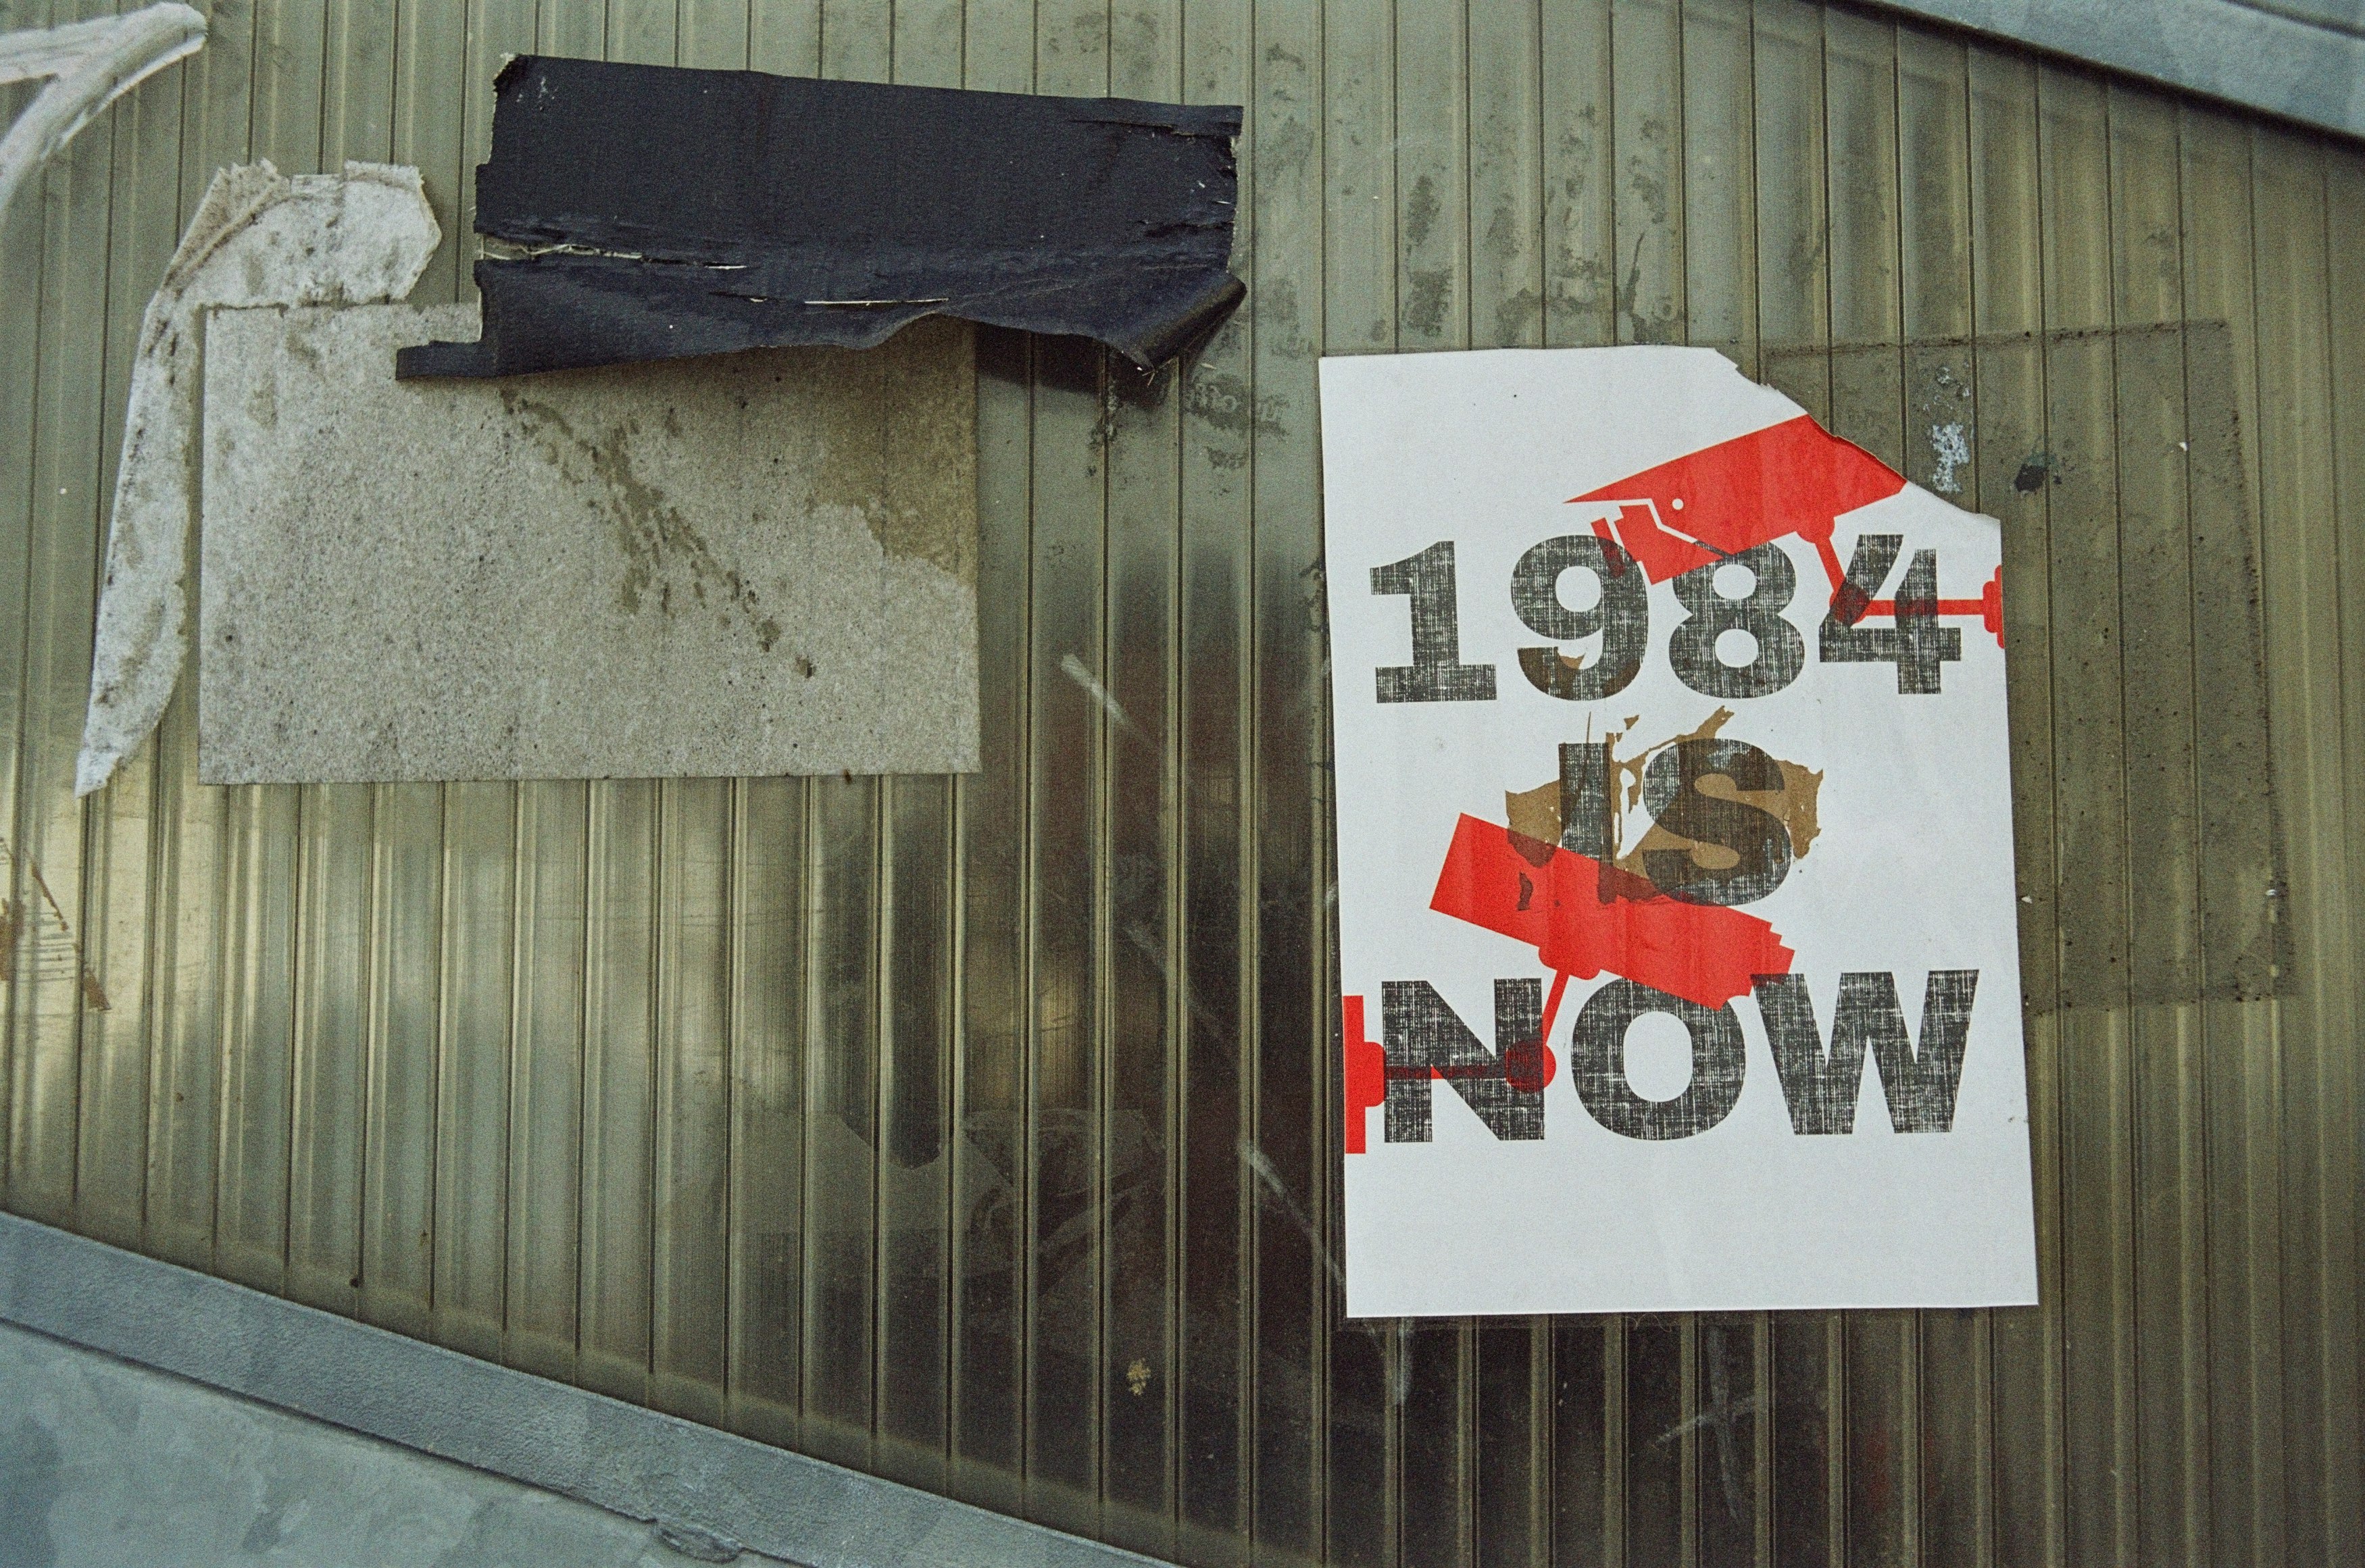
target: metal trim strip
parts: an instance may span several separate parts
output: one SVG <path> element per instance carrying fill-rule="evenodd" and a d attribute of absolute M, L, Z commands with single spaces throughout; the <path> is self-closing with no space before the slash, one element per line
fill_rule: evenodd
<path fill-rule="evenodd" d="M 2319 20 L 2292 0 L 1879 0 L 1885 8 L 1934 19 L 2202 94 L 2236 105 L 2353 136 L 2365 136 L 2365 38 L 2327 16 Z"/>
<path fill-rule="evenodd" d="M 811 1568 L 1100 1568 L 1156 1561 L 398 1335 L 12 1215 L 0 1215 L 0 1321 L 644 1520 L 694 1528 Z"/>

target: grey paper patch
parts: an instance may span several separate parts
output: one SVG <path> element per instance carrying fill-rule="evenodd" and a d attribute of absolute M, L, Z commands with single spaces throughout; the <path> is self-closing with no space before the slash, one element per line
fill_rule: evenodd
<path fill-rule="evenodd" d="M 77 768 L 76 795 L 99 790 L 151 732 L 165 710 L 185 660 L 186 543 L 197 515 L 197 442 L 205 316 L 217 307 L 325 306 L 400 299 L 409 292 L 442 239 L 417 168 L 347 162 L 341 174 L 283 176 L 266 161 L 218 171 L 145 309 L 131 375 L 103 581 L 95 626 L 90 695 Z"/>
<path fill-rule="evenodd" d="M 474 307 L 227 311 L 212 319 L 207 344 L 199 723 L 201 779 L 214 783 L 972 771 L 978 765 L 974 365 L 971 330 L 961 322 L 920 322 L 872 353 L 806 348 L 545 375 L 523 382 L 395 382 L 397 348 L 476 330 Z"/>

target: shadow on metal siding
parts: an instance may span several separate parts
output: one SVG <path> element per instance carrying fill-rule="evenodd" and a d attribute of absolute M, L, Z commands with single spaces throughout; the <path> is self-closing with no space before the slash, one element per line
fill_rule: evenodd
<path fill-rule="evenodd" d="M 209 46 L 95 122 L 0 233 L 0 659 L 7 662 L 6 1206 L 477 1353 L 1164 1555 L 1367 1563 L 2318 1563 L 2360 1557 L 2357 891 L 2365 879 L 2365 156 L 1869 12 L 1778 0 L 1059 4 L 269 0 L 216 6 Z M 1318 353 L 1675 340 L 1713 344 L 1906 471 L 2003 519 L 2044 1305 L 2033 1310 L 1353 1323 L 1340 1319 L 1328 792 L 1313 366 Z M 85 810 L 71 798 L 98 547 L 138 312 L 213 167 L 257 156 L 302 171 L 353 157 L 418 162 L 449 235 L 462 236 L 498 61 L 521 50 L 945 84 L 1246 103 L 1240 252 L 1251 303 L 1186 377 L 1147 383 L 1074 343 L 985 335 L 980 387 L 985 772 L 969 778 L 200 789 L 186 690 L 151 747 Z M 458 297 L 470 286 L 448 246 L 418 297 Z M 0 3 L 0 28 L 62 21 L 75 7 Z"/>

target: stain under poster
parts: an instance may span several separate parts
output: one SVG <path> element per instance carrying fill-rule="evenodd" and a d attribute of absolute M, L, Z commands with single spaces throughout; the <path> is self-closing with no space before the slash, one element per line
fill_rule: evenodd
<path fill-rule="evenodd" d="M 1636 347 L 1327 359 L 1320 367 L 1327 548 L 1334 688 L 1346 1145 L 1347 1297 L 1351 1316 L 2008 1305 L 2035 1300 L 2000 594 L 2001 528 L 1908 482 L 1709 350 Z"/>

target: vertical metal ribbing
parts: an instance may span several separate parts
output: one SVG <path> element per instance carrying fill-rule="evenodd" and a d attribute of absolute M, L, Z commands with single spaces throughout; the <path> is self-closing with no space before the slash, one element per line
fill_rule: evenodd
<path fill-rule="evenodd" d="M 108 111 L 0 239 L 33 304 L 1 321 L 0 532 L 9 568 L 11 896 L 28 906 L 37 866 L 110 1007 L 24 972 L 8 988 L 6 1204 L 465 1347 L 1198 1561 L 1257 1550 L 1340 1561 L 1717 1561 L 1937 1562 L 2335 1560 L 2356 1543 L 2354 1235 L 2355 1072 L 2331 1044 L 2357 1006 L 2354 578 L 2358 331 L 2341 312 L 2365 185 L 2354 151 L 1922 28 L 1789 0 L 1028 5 L 488 1 L 446 9 L 297 0 L 223 13 L 204 52 Z M 1316 353 L 1665 338 L 1719 346 L 1922 479 L 1922 397 L 1942 369 L 1972 395 L 1965 501 L 2002 519 L 2044 1305 L 2033 1312 L 1574 1320 L 1368 1331 L 1339 1317 L 1326 1260 L 1338 1225 L 1330 827 L 1318 626 Z M 499 55 L 523 48 L 696 64 L 1243 103 L 1242 315 L 1172 381 L 1111 400 L 1103 364 L 990 332 L 980 342 L 986 772 L 954 782 L 395 786 L 228 793 L 198 786 L 186 697 L 123 781 L 85 809 L 63 791 L 128 350 L 152 276 L 216 166 L 267 153 L 290 169 L 387 156 L 420 163 L 451 241 L 419 297 L 465 297 L 470 174 Z M 2232 518 L 2260 565 L 2291 958 L 2284 1000 L 2225 1000 L 2215 986 L 2243 849 L 2207 760 L 2247 755 L 2214 691 Z M 1156 1218 L 1134 1219 L 1121 1149 L 1137 1114 L 1156 1126 Z M 1744 1507 L 1723 1486 L 1726 1432 L 1747 1433 Z M 2032 453 L 2080 465 L 2031 493 L 2013 483 Z M 943 1165 L 903 1165 L 935 1130 Z"/>

